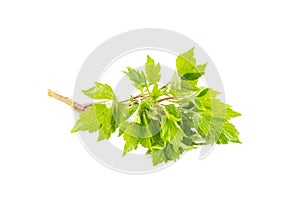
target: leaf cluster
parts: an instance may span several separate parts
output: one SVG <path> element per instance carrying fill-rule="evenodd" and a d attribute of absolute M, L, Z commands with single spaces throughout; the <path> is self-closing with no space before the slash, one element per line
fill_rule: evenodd
<path fill-rule="evenodd" d="M 159 87 L 159 83 L 161 76 L 160 72 L 161 66 L 157 63 L 148 54 L 144 70 L 139 70 L 129 67 L 124 72 L 140 92 L 140 94 L 134 97 L 130 96 L 129 100 L 120 102 L 109 85 L 97 82 L 93 87 L 83 91 L 84 94 L 93 99 L 102 101 L 102 103 L 95 103 L 81 114 L 71 132 L 86 131 L 92 133 L 99 132 L 98 141 L 110 138 L 113 133 L 118 132 L 119 137 L 123 137 L 125 142 L 123 152 L 123 157 L 127 153 L 141 146 L 147 149 L 147 154 L 151 154 L 153 165 L 165 162 L 178 160 L 183 152 L 197 148 L 202 145 L 215 143 L 220 144 L 237 143 L 241 143 L 238 137 L 239 133 L 233 124 L 229 122 L 230 119 L 242 115 L 233 110 L 231 106 L 222 102 L 217 98 L 218 92 L 210 88 L 202 87 L 198 86 L 198 81 L 204 74 L 207 63 L 201 64 L 197 64 L 194 55 L 194 47 L 188 51 L 178 56 L 176 60 L 176 70 L 170 82 L 166 85 Z"/>

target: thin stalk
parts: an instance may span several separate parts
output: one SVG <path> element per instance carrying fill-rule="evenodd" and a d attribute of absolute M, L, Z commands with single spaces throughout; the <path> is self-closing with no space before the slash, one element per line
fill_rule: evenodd
<path fill-rule="evenodd" d="M 83 104 L 78 103 L 74 101 L 68 97 L 63 96 L 57 93 L 52 90 L 48 89 L 48 96 L 51 97 L 52 97 L 68 105 L 76 111 L 76 112 L 81 113 L 83 112 L 94 104 L 102 104 L 106 103 L 112 100 L 106 100 L 102 101 L 94 102 Z M 144 96 L 141 94 L 134 97 L 136 103 L 139 97 L 140 102 L 150 97 L 148 94 L 148 96 Z M 175 99 L 173 96 L 167 96 L 167 97 L 159 99 L 155 102 L 161 102 L 166 100 Z M 130 100 L 127 100 L 123 101 L 118 102 L 120 103 L 124 103 L 129 101 Z M 133 104 L 131 103 L 127 103 L 128 106 L 130 106 Z"/>
<path fill-rule="evenodd" d="M 174 97 L 170 96 L 160 99 L 158 99 L 157 102 L 161 102 L 167 100 L 174 99 Z"/>

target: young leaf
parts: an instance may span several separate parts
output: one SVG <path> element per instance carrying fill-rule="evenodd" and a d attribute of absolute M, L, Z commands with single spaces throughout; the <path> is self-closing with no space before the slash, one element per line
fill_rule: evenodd
<path fill-rule="evenodd" d="M 97 113 L 97 118 L 99 122 L 101 125 L 99 132 L 99 136 L 97 141 L 100 141 L 105 139 L 109 139 L 112 133 L 114 133 L 116 129 L 116 126 L 115 119 L 112 112 L 112 108 L 108 108 L 104 105 L 102 104 L 98 104 L 100 105 L 95 105 L 95 109 Z"/>
<path fill-rule="evenodd" d="M 71 132 L 72 133 L 80 131 L 87 131 L 91 133 L 95 132 L 99 129 L 100 125 L 99 121 L 98 121 L 96 112 L 94 106 L 93 106 L 89 108 L 82 113 L 72 129 Z"/>
<path fill-rule="evenodd" d="M 82 90 L 83 93 L 87 96 L 93 99 L 108 99 L 110 100 L 114 98 L 115 97 L 114 93 L 112 89 L 109 85 L 96 82 L 94 86 L 86 90 Z"/>
<path fill-rule="evenodd" d="M 174 143 L 177 148 L 180 146 L 180 143 L 183 138 L 183 136 L 182 131 L 180 127 L 177 123 L 177 122 L 172 120 L 165 116 L 163 116 L 162 119 L 162 123 L 161 138 L 164 140 L 162 141 Z M 174 140 L 175 138 L 175 142 Z"/>
<path fill-rule="evenodd" d="M 205 70 L 206 64 L 196 66 L 196 60 L 194 57 L 194 48 L 193 48 L 188 51 L 184 53 L 179 55 L 176 60 L 176 65 L 177 71 L 180 77 L 185 80 L 197 80 L 203 75 Z"/>
<path fill-rule="evenodd" d="M 232 118 L 234 118 L 240 116 L 241 116 L 241 114 L 233 110 L 230 105 L 227 104 L 226 107 L 226 119 L 229 120 Z"/>
<path fill-rule="evenodd" d="M 181 112 L 180 108 L 178 108 L 173 104 L 168 104 L 170 105 L 166 105 L 164 106 L 166 111 L 166 114 L 170 120 L 175 121 L 180 121 L 181 119 Z"/>
<path fill-rule="evenodd" d="M 139 143 L 143 146 L 141 147 L 148 148 L 150 150 L 152 150 L 152 146 L 151 139 L 153 137 L 149 137 L 147 138 L 139 138 Z"/>
<path fill-rule="evenodd" d="M 161 76 L 160 72 L 161 66 L 160 68 L 160 63 L 155 64 L 154 60 L 148 55 L 147 56 L 147 61 L 145 65 L 145 69 L 147 77 L 147 79 L 150 85 L 151 84 L 155 84 L 159 82 Z"/>
<path fill-rule="evenodd" d="M 151 97 L 154 101 L 158 99 L 160 96 L 160 91 L 157 84 L 155 83 L 154 87 L 153 88 L 151 93 Z"/>
<path fill-rule="evenodd" d="M 127 67 L 128 72 L 124 71 L 124 72 L 134 84 L 133 85 L 138 89 L 141 91 L 147 84 L 146 77 L 143 71 L 139 70 L 136 70 L 130 67 Z"/>
<path fill-rule="evenodd" d="M 230 142 L 237 143 L 241 143 L 241 142 L 238 137 L 239 135 L 239 133 L 233 124 L 228 122 L 229 121 L 225 121 L 224 125 L 221 132 L 220 136 L 217 141 L 217 144 L 228 144 Z"/>
<path fill-rule="evenodd" d="M 156 149 L 158 150 L 154 150 L 151 154 L 152 156 L 152 160 L 153 166 L 155 166 L 160 163 L 165 162 L 167 162 L 167 159 L 165 155 L 163 150 L 162 150 Z"/>
<path fill-rule="evenodd" d="M 167 144 L 166 148 L 164 150 L 165 156 L 170 160 L 171 160 L 175 161 L 179 159 L 181 152 L 180 154 L 179 148 L 173 148 L 175 147 L 171 144 Z"/>
<path fill-rule="evenodd" d="M 125 121 L 129 116 L 129 112 L 128 105 L 122 103 L 116 102 L 115 101 L 112 107 L 113 111 L 113 117 L 115 121 L 117 124 L 118 125 Z"/>
<path fill-rule="evenodd" d="M 127 155 L 125 154 L 135 149 L 137 149 L 139 143 L 138 138 L 132 136 L 127 134 L 123 134 L 123 139 L 124 137 L 125 143 L 123 152 L 123 156 Z"/>
<path fill-rule="evenodd" d="M 170 93 L 175 96 L 178 97 L 185 97 L 194 95 L 198 92 L 199 88 L 198 89 L 197 84 L 198 80 L 184 80 L 179 76 L 177 72 L 175 72 L 172 77 L 171 81 L 170 82 Z"/>

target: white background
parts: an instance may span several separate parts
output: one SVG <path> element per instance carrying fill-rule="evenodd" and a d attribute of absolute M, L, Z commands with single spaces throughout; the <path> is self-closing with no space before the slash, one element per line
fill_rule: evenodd
<path fill-rule="evenodd" d="M 0 117 L 1 121 L 0 158 L 0 199 L 97 199 L 102 198 L 121 199 L 232 199 L 299 199 L 300 169 L 299 95 L 300 39 L 300 8 L 296 1 L 213 1 L 155 1 L 94 1 L 12 1 L 0 2 Z M 74 122 L 72 111 L 64 105 L 47 96 L 47 89 L 51 88 L 67 95 L 71 96 L 77 74 L 86 57 L 100 44 L 108 38 L 125 31 L 144 27 L 163 28 L 177 31 L 195 40 L 205 49 L 216 65 L 224 83 L 227 101 L 244 115 L 234 121 L 240 131 L 243 145 L 232 144 L 218 147 L 204 160 L 197 160 L 199 151 L 190 152 L 171 167 L 157 173 L 139 176 L 123 174 L 111 170 L 98 163 L 85 151 L 76 135 L 68 134 Z"/>

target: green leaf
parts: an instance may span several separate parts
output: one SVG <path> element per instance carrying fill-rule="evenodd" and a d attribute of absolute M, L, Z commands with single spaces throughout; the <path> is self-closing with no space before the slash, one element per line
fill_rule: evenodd
<path fill-rule="evenodd" d="M 176 121 L 170 120 L 168 117 L 164 116 L 162 118 L 162 124 L 161 139 L 162 137 L 163 141 L 173 143 L 176 148 L 179 148 L 181 141 L 183 138 L 183 132 L 179 125 L 178 125 Z"/>
<path fill-rule="evenodd" d="M 205 74 L 205 70 L 207 66 L 208 63 L 203 63 L 205 64 L 200 64 L 196 66 L 196 67 L 198 71 L 198 74 L 199 72 L 201 76 Z"/>
<path fill-rule="evenodd" d="M 139 110 L 140 112 L 147 111 L 151 108 L 151 102 L 146 100 L 142 101 L 139 105 Z"/>
<path fill-rule="evenodd" d="M 217 144 L 227 144 L 230 142 L 241 143 L 238 137 L 239 133 L 235 128 L 233 124 L 231 124 L 228 120 L 234 117 L 240 116 L 241 114 L 233 110 L 230 105 L 224 103 L 217 99 L 218 92 L 211 89 L 206 88 L 201 91 L 198 96 L 195 100 L 195 105 L 199 111 L 201 118 L 199 122 L 198 131 L 202 137 L 206 137 L 207 143 L 212 143 L 217 142 Z"/>
<path fill-rule="evenodd" d="M 154 135 L 154 136 L 150 138 L 151 140 L 151 145 L 152 149 L 164 149 L 166 144 L 166 143 L 161 137 L 161 132 L 158 132 L 160 133 Z"/>
<path fill-rule="evenodd" d="M 115 97 L 114 93 L 112 89 L 109 85 L 96 82 L 94 87 L 92 87 L 87 90 L 82 90 L 83 93 L 87 96 L 93 99 L 106 99 L 110 100 L 114 98 Z"/>
<path fill-rule="evenodd" d="M 139 106 L 139 104 L 138 103 L 135 103 L 131 104 L 131 105 L 128 109 L 129 115 L 131 116 L 135 113 Z"/>
<path fill-rule="evenodd" d="M 125 121 L 129 116 L 129 112 L 128 105 L 122 103 L 116 102 L 115 101 L 112 107 L 113 111 L 113 117 L 115 121 L 118 125 Z"/>
<path fill-rule="evenodd" d="M 151 97 L 153 100 L 157 100 L 160 96 L 160 91 L 157 84 L 155 83 L 154 87 L 153 88 L 151 93 Z"/>
<path fill-rule="evenodd" d="M 124 137 L 125 143 L 123 152 L 123 156 L 127 155 L 125 154 L 133 150 L 138 148 L 138 142 L 139 144 L 138 138 L 132 136 L 127 134 L 123 134 L 123 139 Z"/>
<path fill-rule="evenodd" d="M 222 130 L 222 128 L 224 124 L 224 120 L 223 118 L 215 117 L 213 115 L 205 113 L 203 113 L 200 121 L 197 130 L 207 143 L 211 144 L 216 143 L 216 142 L 218 139 Z"/>
<path fill-rule="evenodd" d="M 83 131 L 94 132 L 99 131 L 99 134 L 98 141 L 105 139 L 109 139 L 109 138 L 114 131 L 115 133 L 116 127 L 115 122 L 113 117 L 112 115 L 112 111 L 111 109 L 106 107 L 106 105 L 102 104 L 94 104 L 93 106 L 89 108 L 81 114 L 75 125 L 71 131 L 72 133 L 74 132 Z"/>
<path fill-rule="evenodd" d="M 182 139 L 183 141 L 184 134 L 181 128 L 178 128 L 180 127 L 176 124 L 174 125 L 176 125 L 178 129 L 175 135 L 170 141 L 170 142 L 173 146 L 175 149 L 179 149 L 182 143 Z"/>
<path fill-rule="evenodd" d="M 166 148 L 164 150 L 165 155 L 169 160 L 173 160 L 174 161 L 178 160 L 180 156 L 180 152 L 178 148 L 173 148 L 175 147 L 171 144 L 167 144 Z"/>
<path fill-rule="evenodd" d="M 184 94 L 181 89 L 181 81 L 180 77 L 176 71 L 173 75 L 169 84 L 170 86 L 170 93 L 175 96 L 179 96 L 184 95 Z"/>
<path fill-rule="evenodd" d="M 124 71 L 124 72 L 134 84 L 133 85 L 142 92 L 143 88 L 147 86 L 146 76 L 145 76 L 144 72 L 140 70 L 136 70 L 130 67 L 127 67 L 128 72 Z"/>
<path fill-rule="evenodd" d="M 241 114 L 233 110 L 230 105 L 227 104 L 226 107 L 226 119 L 229 120 L 229 119 L 234 118 L 240 116 L 241 116 Z"/>
<path fill-rule="evenodd" d="M 95 107 L 93 106 L 89 108 L 82 113 L 72 129 L 71 132 L 72 133 L 80 131 L 86 131 L 91 132 L 89 133 L 95 132 L 99 129 L 100 125 L 99 121 L 98 121 L 95 109 Z"/>
<path fill-rule="evenodd" d="M 229 121 L 225 121 L 224 126 L 223 126 L 221 134 L 217 141 L 217 144 L 228 144 L 230 142 L 237 143 L 241 143 L 241 142 L 238 137 L 239 135 L 239 133 L 233 124 L 228 122 Z"/>
<path fill-rule="evenodd" d="M 161 66 L 160 68 L 160 63 L 155 64 L 154 60 L 148 55 L 147 57 L 147 61 L 145 65 L 145 69 L 147 77 L 147 79 L 150 85 L 151 84 L 157 84 L 155 83 L 159 82 L 161 76 L 160 72 Z"/>
<path fill-rule="evenodd" d="M 129 152 L 135 149 L 137 149 L 139 144 L 140 144 L 145 148 L 152 149 L 151 144 L 151 138 L 138 138 L 131 135 L 125 133 L 124 135 L 123 133 L 123 137 L 125 141 L 124 149 L 123 153 L 123 157 L 124 156 Z"/>
<path fill-rule="evenodd" d="M 194 57 L 194 48 L 193 48 L 188 51 L 184 53 L 179 55 L 176 60 L 176 68 L 179 75 L 182 79 L 187 80 L 197 80 L 204 74 L 205 70 L 206 64 L 196 66 L 196 60 Z"/>
<path fill-rule="evenodd" d="M 149 150 L 153 150 L 152 149 L 151 137 L 147 138 L 139 138 L 139 142 L 144 148 L 148 148 Z"/>
<path fill-rule="evenodd" d="M 200 91 L 198 96 L 196 97 L 202 97 L 206 95 L 209 91 L 209 88 L 202 88 L 204 89 L 200 89 L 202 90 Z"/>
<path fill-rule="evenodd" d="M 198 80 L 181 80 L 181 88 L 182 90 L 195 92 L 199 91 L 199 87 L 198 89 L 197 84 Z"/>
<path fill-rule="evenodd" d="M 181 119 L 181 112 L 180 108 L 177 107 L 173 104 L 168 104 L 170 105 L 166 105 L 164 106 L 166 111 L 166 114 L 170 120 L 176 121 L 180 121 Z"/>
<path fill-rule="evenodd" d="M 217 97 L 217 96 L 221 93 L 210 88 L 201 87 L 199 88 L 199 92 L 197 96 L 198 97 L 200 97 L 202 99 L 213 99 Z"/>
<path fill-rule="evenodd" d="M 115 132 L 117 127 L 115 121 L 111 108 L 107 108 L 104 104 L 104 107 L 103 104 L 97 104 L 96 103 L 95 108 L 97 115 L 98 121 L 101 125 L 100 129 L 99 130 L 99 136 L 97 141 L 100 141 L 105 139 L 109 139 L 111 136 L 111 134 Z"/>
<path fill-rule="evenodd" d="M 149 120 L 148 124 L 146 125 L 141 124 L 134 122 L 126 122 L 126 121 L 121 124 L 120 123 L 120 127 L 126 134 L 139 138 L 147 138 L 159 133 L 160 129 L 160 125 L 159 121 L 155 120 Z"/>
<path fill-rule="evenodd" d="M 185 109 L 183 108 L 182 120 L 180 125 L 182 129 L 184 134 L 183 136 L 185 139 L 185 141 L 189 139 L 193 142 L 193 141 L 198 140 L 196 141 L 202 140 L 207 136 L 202 133 L 203 132 L 199 132 L 199 127 L 200 123 L 203 118 L 200 114 L 198 110 L 197 112 L 195 106 L 193 106 L 193 107 L 189 109 Z"/>
<path fill-rule="evenodd" d="M 197 86 L 197 80 L 190 80 L 192 81 L 186 80 L 182 80 L 176 71 L 173 75 L 171 80 L 169 84 L 170 84 L 170 93 L 175 96 L 178 97 L 186 97 L 193 96 L 199 90 Z"/>
<path fill-rule="evenodd" d="M 147 101 L 142 101 L 138 106 L 138 107 L 135 111 L 127 120 L 120 124 L 120 128 L 123 129 L 126 134 L 139 138 L 148 138 L 160 132 L 161 127 L 160 126 L 160 122 L 152 116 L 153 114 L 153 109 L 149 109 L 151 108 L 151 102 Z"/>
<path fill-rule="evenodd" d="M 162 150 L 156 149 L 158 150 L 154 150 L 151 154 L 152 156 L 152 160 L 153 166 L 155 166 L 160 163 L 168 161 L 167 160 L 167 159 L 165 155 L 163 150 Z"/>

